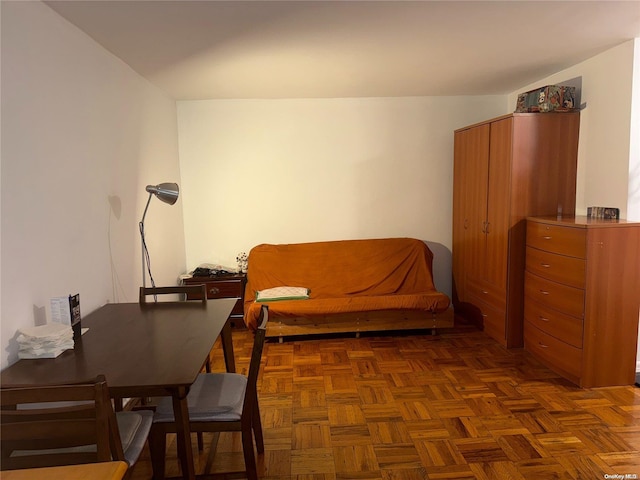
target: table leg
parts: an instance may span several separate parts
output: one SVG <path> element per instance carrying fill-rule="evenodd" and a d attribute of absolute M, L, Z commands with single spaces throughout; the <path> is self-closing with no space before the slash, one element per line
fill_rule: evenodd
<path fill-rule="evenodd" d="M 191 442 L 189 420 L 187 397 L 188 390 L 184 387 L 180 387 L 173 393 L 173 406 L 176 425 L 176 429 L 177 449 L 184 479 L 195 480 L 195 473 L 194 460 Z"/>
<path fill-rule="evenodd" d="M 232 333 L 231 322 L 228 318 L 224 326 L 221 333 L 221 339 L 226 368 L 227 372 L 234 373 L 236 372 L 234 355 L 232 339 Z"/>

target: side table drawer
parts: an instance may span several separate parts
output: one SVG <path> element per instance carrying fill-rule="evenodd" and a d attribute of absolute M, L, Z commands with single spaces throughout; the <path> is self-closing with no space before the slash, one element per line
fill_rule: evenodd
<path fill-rule="evenodd" d="M 208 299 L 242 297 L 242 291 L 243 285 L 241 281 L 229 280 L 231 281 L 227 281 L 205 282 Z"/>
<path fill-rule="evenodd" d="M 584 259 L 556 254 L 541 250 L 528 246 L 526 249 L 526 270 L 541 277 L 577 288 L 585 288 L 585 261 Z"/>
<path fill-rule="evenodd" d="M 202 284 L 206 286 L 207 299 L 234 298 L 238 299 L 231 313 L 231 318 L 236 319 L 240 319 L 244 317 L 244 291 L 246 283 L 246 275 L 242 274 L 230 274 L 230 275 L 211 277 L 193 277 L 182 280 L 184 283 L 189 285 Z"/>
<path fill-rule="evenodd" d="M 584 290 L 560 284 L 526 272 L 525 275 L 525 298 L 534 300 L 549 307 L 564 313 L 581 319 L 584 318 L 584 305 L 585 299 Z"/>
<path fill-rule="evenodd" d="M 526 244 L 529 246 L 555 253 L 580 258 L 586 258 L 586 234 L 583 228 L 572 228 L 529 221 L 527 225 Z"/>

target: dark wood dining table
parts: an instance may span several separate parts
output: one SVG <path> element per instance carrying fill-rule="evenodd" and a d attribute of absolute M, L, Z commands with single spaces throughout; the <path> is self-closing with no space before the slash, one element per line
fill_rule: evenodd
<path fill-rule="evenodd" d="M 82 327 L 88 329 L 71 349 L 52 359 L 21 359 L 0 372 L 0 382 L 3 386 L 55 384 L 83 381 L 101 374 L 105 375 L 111 396 L 115 398 L 165 396 L 172 396 L 175 418 L 178 426 L 177 443 L 184 478 L 195 479 L 194 459 L 191 445 L 187 399 L 189 388 L 196 379 L 217 338 L 221 337 L 227 371 L 235 372 L 235 366 L 229 317 L 236 302 L 236 298 L 210 300 L 205 303 L 195 302 L 121 303 L 104 305 L 81 320 Z"/>

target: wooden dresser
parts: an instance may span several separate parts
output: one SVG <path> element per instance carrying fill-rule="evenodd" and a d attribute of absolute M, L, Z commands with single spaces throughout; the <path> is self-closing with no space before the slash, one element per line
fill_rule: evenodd
<path fill-rule="evenodd" d="M 592 387 L 634 384 L 635 376 L 640 300 L 640 224 L 617 220 L 602 220 L 583 217 L 534 217 L 527 220 L 526 250 L 524 348 L 559 374 L 582 387 Z"/>

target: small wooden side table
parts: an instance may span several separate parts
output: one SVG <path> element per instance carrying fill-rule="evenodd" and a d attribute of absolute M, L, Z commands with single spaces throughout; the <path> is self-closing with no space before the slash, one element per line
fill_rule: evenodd
<path fill-rule="evenodd" d="M 244 295 L 247 277 L 245 273 L 233 273 L 224 275 L 208 276 L 197 276 L 183 279 L 183 283 L 189 285 L 195 285 L 206 284 L 207 299 L 228 298 L 236 298 L 237 301 L 230 315 L 232 326 L 235 328 L 245 328 L 244 319 Z"/>

